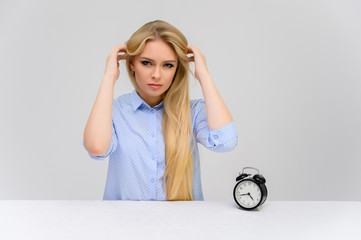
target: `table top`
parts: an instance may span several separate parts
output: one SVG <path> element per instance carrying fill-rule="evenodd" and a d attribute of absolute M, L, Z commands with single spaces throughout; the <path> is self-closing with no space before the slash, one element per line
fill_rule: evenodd
<path fill-rule="evenodd" d="M 94 201 L 72 200 L 68 201 L 56 200 L 0 200 L 0 239 L 68 239 L 86 240 L 97 239 L 182 239 L 313 239 L 361 239 L 361 202 L 317 201 L 266 201 L 258 211 L 248 211 L 242 210 L 233 202 L 227 201 Z"/>

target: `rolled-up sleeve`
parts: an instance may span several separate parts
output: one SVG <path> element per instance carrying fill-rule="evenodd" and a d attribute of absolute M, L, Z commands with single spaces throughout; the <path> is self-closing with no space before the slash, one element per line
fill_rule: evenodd
<path fill-rule="evenodd" d="M 217 152 L 227 152 L 235 149 L 238 143 L 238 137 L 236 132 L 235 125 L 233 121 L 222 127 L 218 129 L 214 130 L 208 127 L 206 111 L 205 103 L 203 99 L 193 101 L 192 112 L 193 131 L 197 142 L 201 143 L 202 145 L 211 150 Z"/>
<path fill-rule="evenodd" d="M 88 151 L 89 156 L 93 159 L 100 160 L 102 160 L 106 158 L 112 154 L 116 149 L 118 144 L 117 135 L 115 128 L 114 120 L 114 116 L 117 112 L 118 111 L 116 107 L 115 106 L 115 100 L 113 100 L 112 118 L 112 134 L 111 143 L 107 152 L 102 156 L 95 156 L 91 154 Z M 83 147 L 87 150 L 85 147 L 84 142 L 84 138 L 82 141 Z"/>
<path fill-rule="evenodd" d="M 95 156 L 93 155 L 88 152 L 88 154 L 92 159 L 101 160 L 105 159 L 106 158 L 112 154 L 116 149 L 117 145 L 117 139 L 116 134 L 114 129 L 114 125 L 113 124 L 112 133 L 112 137 L 110 146 L 107 152 L 102 156 Z M 86 149 L 84 144 L 84 140 L 83 139 L 82 143 L 85 149 Z"/>

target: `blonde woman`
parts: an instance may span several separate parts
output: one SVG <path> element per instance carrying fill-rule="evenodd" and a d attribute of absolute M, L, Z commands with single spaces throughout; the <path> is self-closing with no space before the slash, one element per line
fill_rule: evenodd
<path fill-rule="evenodd" d="M 238 139 L 232 117 L 218 92 L 208 71 L 205 56 L 194 46 L 189 46 L 185 37 L 178 29 L 166 22 L 158 20 L 146 24 L 136 31 L 124 45 L 115 45 L 107 58 L 105 73 L 97 96 L 84 131 L 83 145 L 91 158 L 101 160 L 109 156 L 109 167 L 103 200 L 203 200 L 199 163 L 198 142 L 213 151 L 222 152 L 230 151 L 236 147 Z M 130 79 L 135 89 L 131 93 L 125 94 L 113 99 L 114 85 L 119 76 L 119 64 L 120 60 L 125 60 Z M 188 78 L 189 62 L 194 62 L 195 76 L 201 86 L 204 98 L 190 101 L 189 96 L 189 82 Z"/>

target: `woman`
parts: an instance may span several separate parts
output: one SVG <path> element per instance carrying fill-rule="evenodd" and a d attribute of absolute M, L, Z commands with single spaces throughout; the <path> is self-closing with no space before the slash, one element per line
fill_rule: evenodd
<path fill-rule="evenodd" d="M 115 45 L 107 59 L 105 73 L 95 102 L 85 128 L 83 144 L 90 156 L 95 159 L 101 160 L 109 156 L 109 166 L 106 185 L 103 200 L 203 200 L 199 164 L 197 142 L 214 151 L 222 152 L 229 151 L 235 148 L 238 140 L 232 117 L 217 90 L 208 71 L 205 58 L 197 47 L 189 46 L 186 39 L 178 29 L 166 22 L 158 20 L 146 24 L 136 31 L 124 45 Z M 135 89 L 132 93 L 122 95 L 113 100 L 114 85 L 119 76 L 119 60 L 125 60 L 130 79 Z M 204 99 L 189 101 L 189 83 L 188 78 L 189 62 L 195 62 L 195 76 L 201 85 Z"/>

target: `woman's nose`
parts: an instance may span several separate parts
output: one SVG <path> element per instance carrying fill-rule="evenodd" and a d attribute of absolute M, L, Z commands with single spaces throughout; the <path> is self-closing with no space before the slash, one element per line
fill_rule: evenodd
<path fill-rule="evenodd" d="M 152 79 L 157 80 L 159 80 L 161 76 L 161 71 L 160 67 L 154 67 L 152 74 Z"/>

